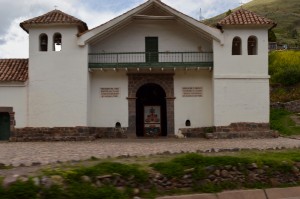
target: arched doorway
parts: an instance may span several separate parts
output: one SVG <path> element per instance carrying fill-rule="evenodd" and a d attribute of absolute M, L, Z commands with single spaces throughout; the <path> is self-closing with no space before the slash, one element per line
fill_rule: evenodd
<path fill-rule="evenodd" d="M 7 112 L 0 112 L 0 140 L 9 140 L 10 136 L 10 114 Z"/>
<path fill-rule="evenodd" d="M 155 83 L 149 83 L 144 85 L 139 88 L 136 94 L 136 135 L 139 137 L 148 137 L 167 136 L 167 111 L 166 94 L 163 88 Z"/>

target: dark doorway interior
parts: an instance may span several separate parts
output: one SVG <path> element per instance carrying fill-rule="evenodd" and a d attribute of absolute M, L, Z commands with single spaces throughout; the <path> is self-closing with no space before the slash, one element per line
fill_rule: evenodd
<path fill-rule="evenodd" d="M 136 103 L 136 135 L 139 137 L 148 137 L 167 136 L 167 121 L 166 98 L 166 94 L 163 88 L 159 85 L 150 83 L 151 84 L 146 84 L 139 88 L 136 95 L 137 98 Z M 149 115 L 154 115 L 157 120 L 149 119 Z"/>
<path fill-rule="evenodd" d="M 0 112 L 0 140 L 9 140 L 10 136 L 10 117 L 9 113 L 5 112 Z"/>

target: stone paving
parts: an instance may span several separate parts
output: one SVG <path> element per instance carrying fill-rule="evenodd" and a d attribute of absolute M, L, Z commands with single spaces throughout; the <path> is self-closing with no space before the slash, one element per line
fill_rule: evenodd
<path fill-rule="evenodd" d="M 225 191 L 220 193 L 212 194 L 196 194 L 190 195 L 174 196 L 170 196 L 160 197 L 156 199 L 300 199 L 300 187 L 290 187 L 288 188 L 274 188 L 268 189 L 262 190 L 264 189 L 258 190 L 260 189 L 250 190 L 245 190 Z"/>
<path fill-rule="evenodd" d="M 28 166 L 35 164 L 41 164 L 43 165 L 59 161 L 63 162 L 75 160 L 84 160 L 88 159 L 92 156 L 99 158 L 123 156 L 143 156 L 167 152 L 173 153 L 188 152 L 208 152 L 232 150 L 235 151 L 242 149 L 257 149 L 261 150 L 270 149 L 293 148 L 300 148 L 300 140 L 280 137 L 279 138 L 267 139 L 231 139 L 217 140 L 195 139 L 124 139 L 120 140 L 118 139 L 100 140 L 89 142 L 0 142 L 0 163 L 7 165 L 19 166 L 21 164 Z"/>

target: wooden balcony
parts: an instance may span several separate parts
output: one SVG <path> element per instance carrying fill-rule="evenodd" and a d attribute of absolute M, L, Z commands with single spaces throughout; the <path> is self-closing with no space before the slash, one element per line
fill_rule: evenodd
<path fill-rule="evenodd" d="M 140 67 L 138 68 L 147 67 L 171 67 L 169 68 L 178 67 L 213 67 L 213 53 L 209 52 L 117 52 L 113 53 L 89 53 L 89 68 L 115 68 Z"/>

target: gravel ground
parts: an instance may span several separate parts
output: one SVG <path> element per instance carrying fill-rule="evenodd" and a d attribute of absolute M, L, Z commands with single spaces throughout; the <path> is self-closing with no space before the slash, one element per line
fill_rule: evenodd
<path fill-rule="evenodd" d="M 235 139 L 215 140 L 193 139 L 125 139 L 121 140 L 115 139 L 105 140 L 101 140 L 90 142 L 6 142 L 0 142 L 0 163 L 7 165 L 19 166 L 21 164 L 29 166 L 35 163 L 39 163 L 43 165 L 59 161 L 63 162 L 75 160 L 84 160 L 88 159 L 92 156 L 99 158 L 123 156 L 125 155 L 136 156 L 142 156 L 167 152 L 173 153 L 186 152 L 194 152 L 201 151 L 205 152 L 230 150 L 249 149 L 257 149 L 261 150 L 268 149 L 295 148 L 300 148 L 300 140 L 280 137 L 281 138 L 267 139 Z"/>

